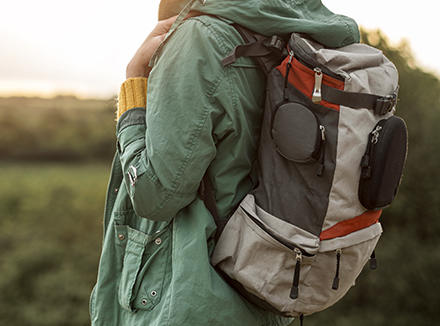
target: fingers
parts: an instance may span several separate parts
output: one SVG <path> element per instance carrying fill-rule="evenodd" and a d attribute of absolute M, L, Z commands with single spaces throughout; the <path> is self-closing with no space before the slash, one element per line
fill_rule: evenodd
<path fill-rule="evenodd" d="M 177 18 L 178 16 L 176 15 L 165 20 L 159 21 L 157 27 L 157 34 L 159 35 L 167 33 Z"/>

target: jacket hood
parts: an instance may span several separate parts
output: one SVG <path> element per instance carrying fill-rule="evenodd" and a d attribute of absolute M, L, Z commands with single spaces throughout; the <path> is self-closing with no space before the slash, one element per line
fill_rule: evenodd
<path fill-rule="evenodd" d="M 360 37 L 357 23 L 352 19 L 346 16 L 335 14 L 325 7 L 320 0 L 204 0 L 196 1 L 192 9 L 205 13 L 219 16 L 225 18 L 263 35 L 270 36 L 276 34 L 286 34 L 294 32 L 305 33 L 320 43 L 328 47 L 339 47 L 359 42 Z"/>
<path fill-rule="evenodd" d="M 333 13 L 322 4 L 321 0 L 189 0 L 194 2 L 192 9 L 208 14 L 219 16 L 225 18 L 263 35 L 270 36 L 276 34 L 286 34 L 294 32 L 305 33 L 320 43 L 328 47 L 339 47 L 359 42 L 360 38 L 357 23 L 349 17 Z M 178 14 L 189 1 L 185 0 L 162 0 L 159 7 L 159 20 Z"/>

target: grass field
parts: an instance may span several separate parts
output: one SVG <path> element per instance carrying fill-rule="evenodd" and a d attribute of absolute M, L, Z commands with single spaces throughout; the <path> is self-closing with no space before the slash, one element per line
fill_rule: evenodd
<path fill-rule="evenodd" d="M 0 325 L 76 325 L 89 325 L 88 308 L 88 297 L 95 280 L 102 233 L 102 218 L 107 180 L 110 166 L 102 163 L 73 165 L 63 164 L 4 164 L 0 165 L 0 178 L 2 186 L 0 190 L 0 283 Z"/>
<path fill-rule="evenodd" d="M 28 326 L 81 326 L 90 325 L 88 310 L 89 295 L 95 280 L 102 234 L 102 218 L 107 180 L 110 170 L 110 162 L 104 163 L 65 164 L 55 163 L 0 163 L 0 266 L 0 325 Z M 404 230 L 388 228 L 387 224 L 397 217 L 387 213 L 382 218 L 386 231 L 378 246 L 379 269 L 373 272 L 366 268 L 359 279 L 358 284 L 341 303 L 322 313 L 306 318 L 307 326 L 330 325 L 348 326 L 391 325 L 406 325 L 410 321 L 415 325 L 431 325 L 436 315 L 437 304 L 426 304 L 439 297 L 430 288 L 438 285 L 439 262 L 438 240 L 429 244 L 415 241 L 415 236 L 410 229 Z M 426 260 L 427 251 L 430 258 Z"/>

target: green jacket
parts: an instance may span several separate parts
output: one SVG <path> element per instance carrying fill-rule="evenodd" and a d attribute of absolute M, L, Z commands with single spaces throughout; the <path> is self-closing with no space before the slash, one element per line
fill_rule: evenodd
<path fill-rule="evenodd" d="M 147 108 L 134 108 L 124 113 L 117 123 L 117 150 L 112 167 L 104 215 L 104 235 L 97 281 L 90 298 L 90 310 L 92 325 L 113 326 L 130 325 L 169 326 L 173 325 L 248 326 L 287 325 L 292 321 L 262 310 L 247 302 L 217 274 L 210 264 L 209 257 L 214 246 L 213 235 L 216 228 L 213 218 L 196 193 L 206 169 L 215 188 L 219 215 L 226 218 L 253 186 L 251 169 L 256 153 L 265 92 L 265 77 L 250 58 L 241 58 L 231 66 L 224 68 L 220 62 L 242 39 L 230 23 L 234 21 L 264 34 L 285 33 L 292 31 L 306 32 L 330 46 L 339 46 L 359 41 L 357 25 L 349 18 L 332 14 L 317 0 L 207 0 L 205 4 L 192 0 L 193 9 L 223 17 L 222 19 L 205 15 L 189 19 L 175 26 L 158 52 L 148 82 Z"/>

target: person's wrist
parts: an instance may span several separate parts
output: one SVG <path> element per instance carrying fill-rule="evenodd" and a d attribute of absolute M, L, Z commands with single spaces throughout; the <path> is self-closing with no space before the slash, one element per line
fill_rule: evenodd
<path fill-rule="evenodd" d="M 127 65 L 126 72 L 126 79 L 139 77 L 143 77 L 148 78 L 151 69 L 152 68 L 148 67 L 148 64 L 135 62 L 131 62 Z"/>

